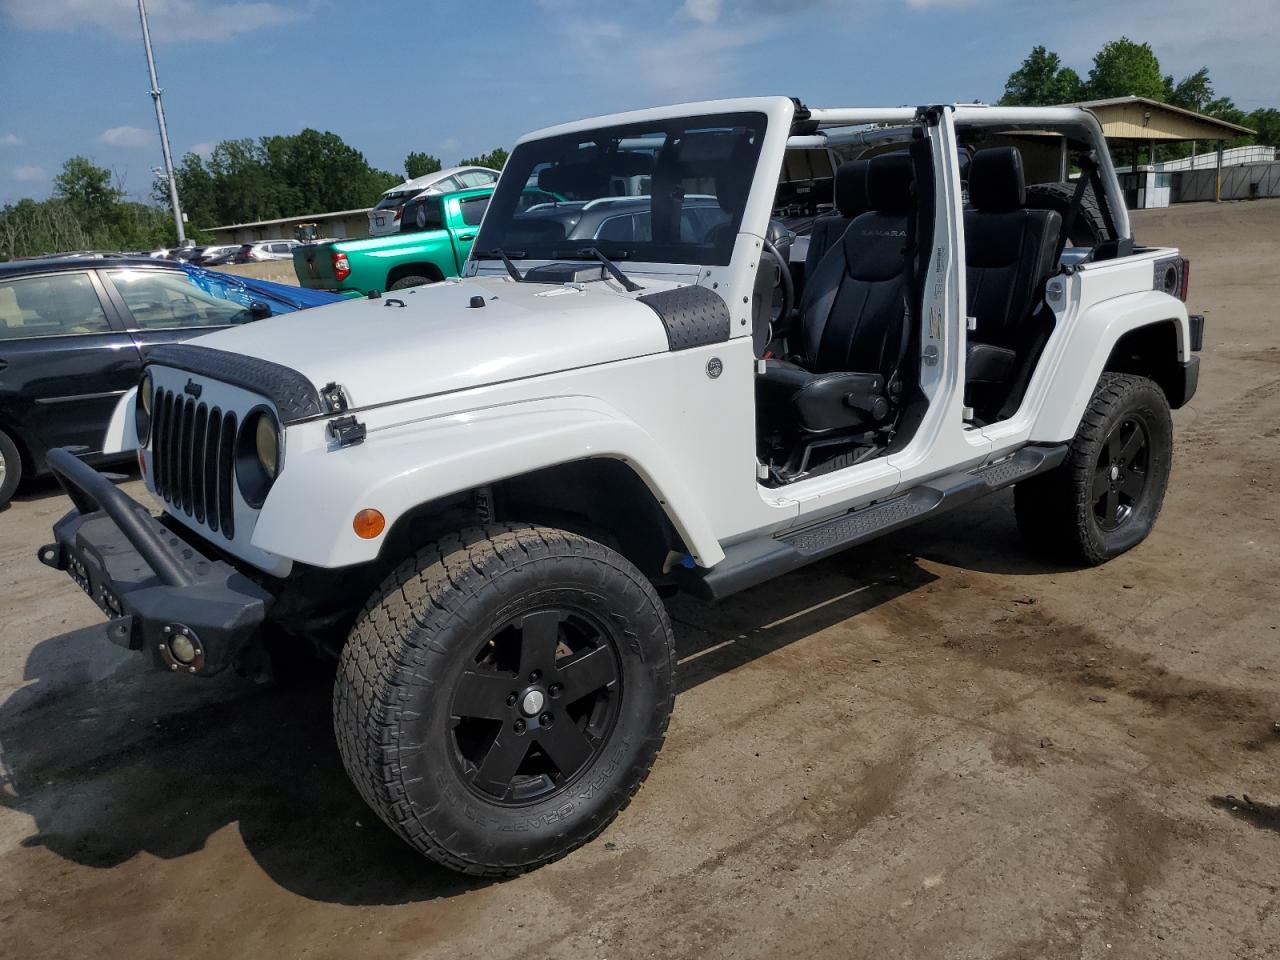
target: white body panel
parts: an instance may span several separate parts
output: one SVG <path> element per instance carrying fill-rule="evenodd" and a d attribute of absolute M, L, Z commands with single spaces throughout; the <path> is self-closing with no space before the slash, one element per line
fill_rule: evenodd
<path fill-rule="evenodd" d="M 199 345 L 245 353 L 296 369 L 318 386 L 335 381 L 345 388 L 352 406 L 360 408 L 668 351 L 666 333 L 657 314 L 607 282 L 585 291 L 557 286 L 516 284 L 505 276 L 452 281 L 395 291 L 375 300 L 363 299 L 281 315 L 199 338 Z M 485 307 L 469 306 L 475 296 L 484 298 Z M 643 292 L 652 292 L 667 285 L 652 285 Z"/>
<path fill-rule="evenodd" d="M 137 390 L 135 386 L 124 394 L 117 403 L 108 424 L 102 448 L 104 454 L 122 453 L 136 450 L 138 446 L 135 425 L 135 407 Z"/>

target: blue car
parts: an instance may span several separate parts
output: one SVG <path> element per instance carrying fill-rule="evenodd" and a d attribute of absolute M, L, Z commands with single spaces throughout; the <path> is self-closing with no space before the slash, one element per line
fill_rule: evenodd
<path fill-rule="evenodd" d="M 109 459 L 101 452 L 106 428 L 118 399 L 139 381 L 144 354 L 154 345 L 178 342 L 238 324 L 342 300 L 335 294 L 219 273 L 188 264 L 157 260 L 101 256 L 0 262 L 0 509 L 9 502 L 21 480 L 46 473 L 45 452 L 62 445 L 80 450 L 90 463 Z"/>

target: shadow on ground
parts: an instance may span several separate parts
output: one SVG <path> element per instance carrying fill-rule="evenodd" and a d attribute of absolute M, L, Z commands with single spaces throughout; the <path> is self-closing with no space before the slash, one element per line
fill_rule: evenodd
<path fill-rule="evenodd" d="M 162 858 L 180 857 L 201 849 L 213 832 L 237 823 L 246 848 L 272 878 L 290 891 L 315 900 L 355 905 L 400 903 L 450 897 L 478 885 L 424 861 L 384 828 L 349 784 L 334 742 L 330 716 L 331 667 L 290 686 L 257 686 L 230 673 L 190 684 L 150 670 L 140 657 L 107 644 L 101 627 L 91 627 L 49 639 L 36 646 L 25 665 L 28 683 L 0 706 L 0 804 L 31 816 L 37 829 L 23 844 L 41 846 L 75 863 L 108 869 L 143 852 Z M 948 565 L 1009 573 L 1045 571 L 1022 550 L 1006 504 L 994 500 L 953 517 L 842 554 L 711 609 L 680 599 L 672 604 L 680 656 L 679 689 L 683 691 L 925 585 L 937 579 L 917 562 L 921 555 Z"/>

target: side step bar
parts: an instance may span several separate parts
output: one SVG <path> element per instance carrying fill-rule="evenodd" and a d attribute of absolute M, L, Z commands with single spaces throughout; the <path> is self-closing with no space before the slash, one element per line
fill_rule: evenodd
<path fill-rule="evenodd" d="M 1027 446 L 1005 459 L 989 465 L 936 478 L 890 498 L 776 537 L 765 537 L 738 543 L 726 549 L 725 559 L 711 568 L 678 569 L 681 588 L 702 600 L 717 601 L 845 549 L 973 501 L 1058 466 L 1068 456 L 1067 444 Z"/>

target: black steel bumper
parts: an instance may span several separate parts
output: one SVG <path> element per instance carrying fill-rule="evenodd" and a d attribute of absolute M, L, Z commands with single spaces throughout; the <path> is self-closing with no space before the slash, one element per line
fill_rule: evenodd
<path fill-rule="evenodd" d="M 110 618 L 108 637 L 117 644 L 132 650 L 154 649 L 170 670 L 196 674 L 214 674 L 227 666 L 260 629 L 273 599 L 270 593 L 222 560 L 207 558 L 101 475 L 66 450 L 54 449 L 48 454 L 48 464 L 76 507 L 53 526 L 54 541 L 37 551 L 40 561 L 71 576 Z"/>

